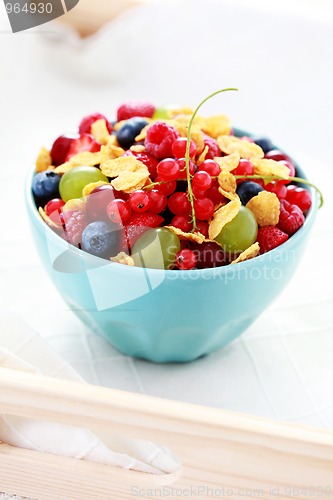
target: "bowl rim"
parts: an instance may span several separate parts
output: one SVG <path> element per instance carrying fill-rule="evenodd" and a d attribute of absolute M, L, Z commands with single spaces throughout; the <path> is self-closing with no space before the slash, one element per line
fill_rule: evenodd
<path fill-rule="evenodd" d="M 253 266 L 256 262 L 259 265 L 268 258 L 272 259 L 279 254 L 285 254 L 296 242 L 302 238 L 304 232 L 314 221 L 318 211 L 318 194 L 312 186 L 305 185 L 304 187 L 311 192 L 312 204 L 308 212 L 305 217 L 305 221 L 302 227 L 285 242 L 281 245 L 268 252 L 251 259 L 231 265 L 201 269 L 185 270 L 169 270 L 149 268 L 143 268 L 136 266 L 128 266 L 122 265 L 123 272 L 126 272 L 126 268 L 130 273 L 141 272 L 145 269 L 149 270 L 149 273 L 163 273 L 164 275 L 173 277 L 178 276 L 183 279 L 187 277 L 191 279 L 195 275 L 202 275 L 206 277 L 211 275 L 212 277 L 218 274 L 233 273 L 236 265 L 239 269 Z M 84 251 L 70 244 L 64 240 L 47 225 L 41 217 L 36 206 L 31 188 L 33 176 L 35 175 L 35 166 L 27 173 L 25 185 L 25 198 L 28 211 L 32 216 L 39 230 L 47 231 L 47 235 L 57 239 L 58 243 L 63 242 L 64 250 L 70 251 L 74 254 L 86 259 L 92 260 L 96 259 L 96 268 L 107 264 L 112 265 L 119 265 L 118 263 L 106 260 Z M 292 156 L 287 153 L 290 156 L 294 163 L 299 177 L 308 179 L 303 170 L 293 158 Z M 238 134 L 248 135 L 250 137 L 254 137 L 254 135 L 237 128 L 232 129 Z M 273 144 L 274 148 L 284 152 L 286 151 Z"/>

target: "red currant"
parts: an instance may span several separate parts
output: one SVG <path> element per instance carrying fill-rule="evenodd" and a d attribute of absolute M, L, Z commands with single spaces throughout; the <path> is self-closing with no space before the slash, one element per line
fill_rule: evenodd
<path fill-rule="evenodd" d="M 195 254 L 192 250 L 188 249 L 183 249 L 178 252 L 176 256 L 175 262 L 177 267 L 181 270 L 190 270 L 194 268 L 195 268 L 197 260 Z"/>
<path fill-rule="evenodd" d="M 178 137 L 173 143 L 172 148 L 172 152 L 175 157 L 175 158 L 179 158 L 184 157 L 186 152 L 187 138 L 185 137 Z M 190 157 L 191 157 L 195 156 L 196 150 L 196 145 L 195 143 L 192 139 L 190 142 Z"/>
<path fill-rule="evenodd" d="M 197 228 L 198 231 L 207 238 L 208 238 L 208 227 L 209 227 L 207 222 L 205 221 L 200 220 L 196 220 L 196 224 Z"/>
<path fill-rule="evenodd" d="M 265 185 L 265 190 L 274 193 L 280 199 L 286 199 L 287 189 L 285 185 L 279 181 L 274 181 Z"/>
<path fill-rule="evenodd" d="M 203 199 L 198 199 L 194 201 L 194 207 L 195 213 L 197 218 L 201 220 L 207 220 L 211 218 L 213 216 L 214 212 L 214 203 L 208 198 L 201 198 Z"/>
<path fill-rule="evenodd" d="M 86 214 L 89 221 L 99 221 L 103 220 L 108 221 L 108 217 L 106 211 L 108 204 L 116 198 L 121 197 L 122 193 L 115 191 L 111 184 L 103 184 L 105 185 L 99 186 L 92 191 L 87 198 L 86 205 Z"/>
<path fill-rule="evenodd" d="M 130 218 L 132 211 L 130 206 L 128 202 L 121 199 L 115 199 L 108 204 L 107 209 L 107 215 L 111 221 L 117 224 L 122 224 L 126 222 Z"/>
<path fill-rule="evenodd" d="M 224 197 L 219 191 L 219 185 L 217 180 L 215 180 L 210 188 L 206 191 L 205 195 L 212 201 L 214 205 L 217 205 L 221 203 L 226 200 L 225 199 Z"/>
<path fill-rule="evenodd" d="M 292 163 L 292 159 L 285 153 L 279 150 L 275 149 L 270 151 L 265 154 L 265 158 L 270 159 L 277 161 L 287 161 Z"/>
<path fill-rule="evenodd" d="M 204 147 L 208 146 L 208 151 L 206 155 L 206 159 L 212 159 L 215 157 L 221 157 L 221 151 L 215 139 L 204 133 L 203 132 L 204 142 Z"/>
<path fill-rule="evenodd" d="M 130 194 L 129 200 L 129 204 L 132 210 L 136 212 L 144 212 L 148 210 L 150 206 L 150 199 L 148 194 L 143 190 L 137 190 Z"/>
<path fill-rule="evenodd" d="M 193 194 L 196 199 L 203 198 L 207 197 L 207 191 L 205 191 L 199 190 L 192 186 L 192 190 Z"/>
<path fill-rule="evenodd" d="M 156 183 L 158 183 L 155 188 L 159 191 L 166 196 L 170 196 L 176 189 L 177 185 L 176 181 L 166 182 L 164 182 L 161 178 L 157 177 L 155 180 Z"/>
<path fill-rule="evenodd" d="M 173 214 L 178 215 L 189 215 L 191 212 L 191 205 L 186 193 L 184 192 L 176 192 L 169 197 L 168 204 L 169 209 Z"/>
<path fill-rule="evenodd" d="M 311 196 L 309 192 L 305 189 L 294 185 L 289 185 L 286 189 L 286 198 L 289 203 L 296 205 L 305 213 L 309 210 L 312 204 Z"/>
<path fill-rule="evenodd" d="M 235 168 L 232 172 L 233 175 L 243 175 L 247 176 L 255 174 L 254 173 L 254 167 L 251 161 L 246 159 L 240 159 L 239 163 L 236 169 Z M 237 179 L 237 184 L 245 180 L 246 180 L 246 176 L 245 178 Z"/>
<path fill-rule="evenodd" d="M 61 211 L 61 209 L 65 204 L 65 202 L 61 199 L 58 198 L 54 198 L 48 202 L 45 208 L 45 211 L 48 216 L 50 216 L 53 212 L 57 211 Z"/>
<path fill-rule="evenodd" d="M 171 221 L 171 225 L 177 228 L 186 233 L 191 231 L 193 227 L 190 218 L 182 215 L 176 215 Z"/>
<path fill-rule="evenodd" d="M 282 160 L 279 162 L 281 163 L 288 167 L 289 171 L 289 177 L 294 177 L 296 172 L 294 164 L 290 161 Z M 278 182 L 280 182 L 284 184 L 288 184 L 292 181 L 288 180 L 282 180 Z"/>
<path fill-rule="evenodd" d="M 47 204 L 45 208 L 46 213 L 55 224 L 61 225 L 61 217 L 60 217 L 62 210 L 61 210 L 65 203 L 62 199 L 56 198 L 51 200 L 47 203 Z"/>
<path fill-rule="evenodd" d="M 194 189 L 201 191 L 206 191 L 211 187 L 212 183 L 212 179 L 210 175 L 210 174 L 205 171 L 199 171 L 194 174 L 192 181 L 192 185 Z"/>
<path fill-rule="evenodd" d="M 177 160 L 180 170 L 178 179 L 185 179 L 187 178 L 186 163 L 185 158 L 181 158 L 177 159 Z M 189 171 L 191 175 L 194 175 L 196 168 L 195 164 L 191 161 L 189 161 Z"/>
<path fill-rule="evenodd" d="M 154 214 L 158 214 L 162 212 L 167 205 L 168 199 L 167 201 L 167 197 L 159 190 L 157 189 L 152 189 L 152 190 L 148 192 L 149 200 L 149 211 Z"/>
<path fill-rule="evenodd" d="M 161 180 L 168 181 L 174 181 L 178 179 L 180 171 L 180 168 L 176 160 L 169 158 L 167 158 L 163 160 L 157 165 L 157 172 L 158 176 Z"/>
<path fill-rule="evenodd" d="M 204 171 L 211 175 L 212 176 L 217 176 L 220 174 L 221 170 L 220 166 L 213 160 L 211 159 L 206 159 L 205 161 L 201 163 L 198 169 L 200 171 Z"/>

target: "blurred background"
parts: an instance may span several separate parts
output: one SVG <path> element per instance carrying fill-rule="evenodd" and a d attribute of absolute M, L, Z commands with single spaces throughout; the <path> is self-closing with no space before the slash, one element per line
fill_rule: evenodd
<path fill-rule="evenodd" d="M 0 298 L 2 305 L 12 308 L 28 323 L 49 339 L 50 343 L 90 382 L 153 394 L 317 425 L 333 427 L 332 383 L 333 379 L 333 310 L 331 250 L 333 243 L 332 219 L 333 65 L 333 0 L 150 0 L 80 0 L 79 5 L 57 21 L 12 35 L 3 2 L 0 6 L 0 145 L 1 170 L 0 197 L 2 225 L 0 252 Z M 267 136 L 299 162 L 313 182 L 322 188 L 326 204 L 319 213 L 306 254 L 292 282 L 284 294 L 241 339 L 222 352 L 191 365 L 159 366 L 123 358 L 110 346 L 92 336 L 65 307 L 42 270 L 30 238 L 23 198 L 24 180 L 35 159 L 41 145 L 49 147 L 57 136 L 66 132 L 75 132 L 82 117 L 92 112 L 100 112 L 112 119 L 119 102 L 131 99 L 151 100 L 154 104 L 177 103 L 194 106 L 214 90 L 237 86 L 239 93 L 222 94 L 206 104 L 203 113 L 227 113 L 236 127 Z M 272 333 L 272 324 L 279 328 L 279 335 Z"/>

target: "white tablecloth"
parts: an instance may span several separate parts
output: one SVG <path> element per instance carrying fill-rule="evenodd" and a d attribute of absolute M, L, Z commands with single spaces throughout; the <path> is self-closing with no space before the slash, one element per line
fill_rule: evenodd
<path fill-rule="evenodd" d="M 205 2 L 205 17 L 199 1 L 194 0 L 189 11 L 150 7 L 124 16 L 93 40 L 82 45 L 74 37 L 67 48 L 57 34 L 45 35 L 29 32 L 15 35 L 0 33 L 1 64 L 0 97 L 1 121 L 0 141 L 1 177 L 0 300 L 40 333 L 89 382 L 137 392 L 333 429 L 333 306 L 331 249 L 333 241 L 332 228 L 332 159 L 333 47 L 332 26 L 329 21 L 312 21 L 300 15 L 290 16 L 217 2 Z M 147 98 L 156 103 L 176 102 L 194 105 L 210 92 L 223 86 L 240 87 L 240 93 L 221 96 L 206 105 L 206 114 L 218 109 L 229 114 L 237 126 L 268 135 L 294 155 L 314 181 L 322 187 L 326 203 L 320 212 L 305 255 L 294 278 L 285 292 L 255 323 L 246 333 L 224 350 L 190 364 L 157 365 L 123 356 L 104 340 L 95 336 L 69 311 L 42 269 L 31 240 L 23 202 L 23 181 L 41 145 L 49 145 L 51 140 L 65 131 L 75 129 L 82 116 L 96 110 L 111 116 L 118 102 L 130 98 Z"/>

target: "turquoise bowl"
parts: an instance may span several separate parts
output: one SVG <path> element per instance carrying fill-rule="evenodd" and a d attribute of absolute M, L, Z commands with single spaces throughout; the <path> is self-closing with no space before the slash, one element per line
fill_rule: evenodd
<path fill-rule="evenodd" d="M 101 335 L 120 351 L 127 355 L 156 362 L 187 362 L 221 349 L 246 330 L 283 290 L 293 275 L 301 257 L 317 212 L 317 198 L 312 191 L 313 204 L 302 228 L 285 243 L 273 250 L 254 259 L 224 267 L 187 271 L 167 271 L 126 266 L 104 260 L 86 253 L 70 245 L 51 230 L 43 221 L 38 213 L 31 191 L 32 171 L 27 178 L 25 198 L 34 240 L 45 269 L 64 300 L 81 320 L 97 334 Z M 304 177 L 302 170 L 297 166 L 298 176 Z"/>

